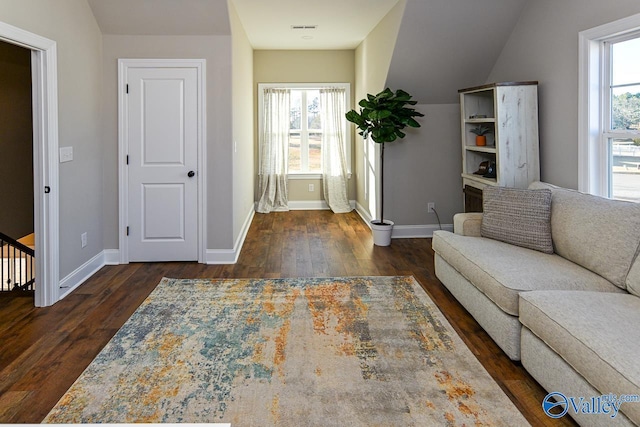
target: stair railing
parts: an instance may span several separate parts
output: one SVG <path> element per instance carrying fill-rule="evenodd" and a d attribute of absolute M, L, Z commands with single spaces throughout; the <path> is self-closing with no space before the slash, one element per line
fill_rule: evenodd
<path fill-rule="evenodd" d="M 30 291 L 34 290 L 35 278 L 34 262 L 35 252 L 33 249 L 0 232 L 0 292 L 16 291 L 20 290 L 25 291 Z"/>

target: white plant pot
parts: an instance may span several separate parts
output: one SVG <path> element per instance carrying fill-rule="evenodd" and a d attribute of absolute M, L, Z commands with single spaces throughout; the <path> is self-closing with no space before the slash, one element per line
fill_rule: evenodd
<path fill-rule="evenodd" d="M 388 220 L 384 220 L 384 224 L 379 224 L 380 220 L 374 220 L 370 222 L 373 234 L 374 244 L 378 246 L 389 246 L 391 242 L 391 236 L 394 223 Z"/>

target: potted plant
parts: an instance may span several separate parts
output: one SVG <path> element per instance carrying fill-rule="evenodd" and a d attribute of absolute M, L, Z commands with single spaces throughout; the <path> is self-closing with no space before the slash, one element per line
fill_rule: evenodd
<path fill-rule="evenodd" d="M 471 129 L 470 132 L 476 134 L 476 141 L 475 141 L 477 146 L 485 146 L 486 144 L 486 134 L 491 133 L 491 128 L 487 126 L 481 125 Z"/>
<path fill-rule="evenodd" d="M 359 114 L 354 109 L 345 114 L 347 120 L 357 125 L 360 134 L 366 139 L 370 137 L 376 143 L 381 144 L 380 157 L 380 178 L 383 183 L 384 159 L 384 153 L 385 143 L 389 143 L 407 136 L 401 130 L 408 126 L 416 128 L 421 126 L 414 118 L 425 116 L 409 106 L 417 103 L 408 93 L 402 90 L 392 91 L 388 88 L 376 95 L 367 94 L 367 97 L 359 102 L 360 110 Z M 394 222 L 384 219 L 384 188 L 381 184 L 380 195 L 380 219 L 372 220 L 371 224 L 374 236 L 374 244 L 381 246 L 389 246 Z"/>

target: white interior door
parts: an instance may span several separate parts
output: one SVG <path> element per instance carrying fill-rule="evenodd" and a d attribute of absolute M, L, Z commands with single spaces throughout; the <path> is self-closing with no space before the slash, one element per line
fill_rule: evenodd
<path fill-rule="evenodd" d="M 128 68 L 126 82 L 128 86 L 126 135 L 128 142 L 128 252 L 130 261 L 183 261 L 198 260 L 198 181 L 197 177 L 198 153 L 198 81 L 196 68 Z"/>

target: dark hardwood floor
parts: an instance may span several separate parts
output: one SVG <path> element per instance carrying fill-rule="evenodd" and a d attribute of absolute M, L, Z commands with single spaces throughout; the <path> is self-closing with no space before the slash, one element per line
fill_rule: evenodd
<path fill-rule="evenodd" d="M 39 423 L 75 380 L 163 277 L 188 278 L 309 277 L 314 276 L 413 275 L 435 302 L 471 350 L 532 425 L 574 425 L 570 419 L 552 420 L 542 412 L 541 403 L 546 393 L 526 372 L 521 366 L 510 361 L 481 328 L 435 277 L 431 239 L 395 239 L 390 247 L 374 247 L 369 229 L 356 213 L 336 215 L 328 211 L 294 211 L 286 213 L 256 214 L 247 237 L 238 263 L 234 265 L 205 265 L 194 263 L 138 263 L 105 267 L 63 300 L 48 308 L 33 308 L 33 296 L 0 295 L 0 423 Z"/>

